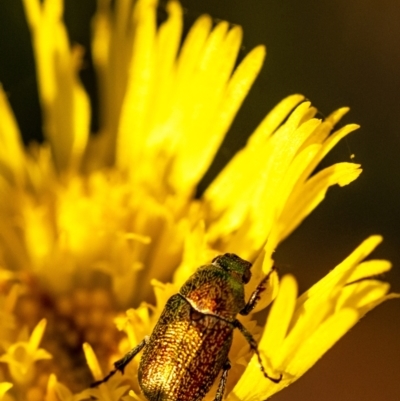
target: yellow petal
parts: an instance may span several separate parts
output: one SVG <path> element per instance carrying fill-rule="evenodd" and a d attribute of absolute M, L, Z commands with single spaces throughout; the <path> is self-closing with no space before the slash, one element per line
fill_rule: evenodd
<path fill-rule="evenodd" d="M 54 388 L 57 383 L 57 379 L 55 375 L 54 374 L 50 374 L 47 385 L 47 390 L 46 394 L 45 401 L 59 401 Z M 63 400 L 62 396 L 61 398 L 60 396 L 61 400 Z"/>
<path fill-rule="evenodd" d="M 367 305 L 383 298 L 388 292 L 390 288 L 389 284 L 376 280 L 367 280 L 348 285 L 344 287 L 338 299 L 336 309 L 349 307 L 361 310 Z"/>
<path fill-rule="evenodd" d="M 319 172 L 309 179 L 306 183 L 293 193 L 288 201 L 282 214 L 284 224 L 281 226 L 283 229 L 280 234 L 279 241 L 281 241 L 289 235 L 316 207 L 324 198 L 327 191 L 330 186 L 337 184 L 341 186 L 346 185 L 356 179 L 360 175 L 361 171 L 359 164 L 347 163 L 338 163 Z"/>
<path fill-rule="evenodd" d="M 146 137 L 146 120 L 148 117 L 148 110 L 151 100 L 151 90 L 154 83 L 156 32 L 156 21 L 155 10 L 150 1 L 143 0 L 139 0 L 135 6 L 134 16 L 135 28 L 135 33 L 132 45 L 133 52 L 131 62 L 129 68 L 129 76 L 127 84 L 127 88 L 121 112 L 121 116 L 117 141 L 116 158 L 118 167 L 124 170 L 130 171 L 133 166 L 131 161 L 140 162 Z"/>
<path fill-rule="evenodd" d="M 210 219 L 220 215 L 222 211 L 228 207 L 230 199 L 235 199 L 236 192 L 240 190 L 246 190 L 247 187 L 241 187 L 241 182 L 236 180 L 242 180 L 242 177 L 247 177 L 248 167 L 249 161 L 252 161 L 253 153 L 249 148 L 261 146 L 265 149 L 266 140 L 279 125 L 287 116 L 294 106 L 302 100 L 304 96 L 298 95 L 292 95 L 279 103 L 266 117 L 249 139 L 248 144 L 244 150 L 240 151 L 236 154 L 208 187 L 204 195 L 206 201 L 210 208 Z M 264 159 L 268 156 L 268 152 L 264 152 Z M 224 196 L 219 195 L 223 192 Z"/>
<path fill-rule="evenodd" d="M 31 33 L 38 76 L 39 93 L 44 115 L 44 133 L 51 145 L 55 165 L 59 170 L 78 167 L 89 134 L 90 114 L 88 98 L 77 77 L 78 61 L 81 55 L 81 50 L 77 48 L 71 50 L 68 40 L 68 36 L 65 27 L 61 21 L 63 10 L 63 2 L 59 0 L 47 0 L 42 4 L 37 0 L 24 0 L 24 6 Z"/>
<path fill-rule="evenodd" d="M 360 315 L 360 318 L 364 316 L 365 314 L 379 305 L 384 302 L 391 299 L 400 299 L 400 294 L 398 293 L 390 293 L 367 304 L 360 308 L 359 309 L 358 311 Z"/>
<path fill-rule="evenodd" d="M 237 27 L 226 33 L 227 25 L 221 23 L 211 33 L 206 45 L 203 61 L 200 65 L 200 77 L 196 77 L 195 84 L 191 84 L 194 93 L 191 94 L 191 99 L 186 99 L 183 111 L 189 119 L 179 142 L 178 154 L 171 173 L 171 183 L 178 192 L 187 192 L 187 188 L 193 188 L 209 166 L 237 111 L 248 92 L 261 67 L 265 54 L 265 49 L 259 46 L 251 51 L 236 69 L 226 86 L 226 82 L 232 70 L 241 41 L 241 30 Z M 190 93 L 187 87 L 185 92 Z M 212 54 L 207 56 L 207 51 Z"/>
<path fill-rule="evenodd" d="M 324 277 L 298 298 L 295 316 L 295 318 L 302 313 L 303 305 L 307 302 L 308 304 L 316 302 L 320 299 L 323 299 L 334 292 L 339 292 L 347 282 L 357 267 L 358 264 L 369 255 L 382 240 L 382 237 L 376 235 L 370 237 L 364 241 L 343 261 Z"/>
<path fill-rule="evenodd" d="M 343 127 L 335 132 L 331 135 L 329 135 L 333 127 L 332 123 L 328 120 L 325 120 L 315 131 L 315 132 L 303 146 L 308 146 L 309 144 L 316 143 L 321 144 L 320 152 L 316 154 L 314 159 L 303 171 L 303 175 L 304 181 L 309 177 L 318 165 L 322 160 L 332 149 L 339 141 L 349 134 L 355 131 L 359 126 L 355 124 L 350 124 Z"/>
<path fill-rule="evenodd" d="M 296 300 L 297 286 L 295 279 L 291 276 L 285 276 L 282 280 L 277 298 L 275 300 L 268 318 L 267 326 L 260 342 L 259 348 L 266 358 L 262 358 L 263 362 L 268 374 L 272 377 L 279 377 L 280 372 L 271 369 L 274 357 L 275 351 L 278 352 L 284 338 L 289 325 Z M 233 393 L 234 397 L 241 400 L 250 400 L 265 399 L 270 395 L 273 387 L 277 391 L 284 386 L 284 379 L 278 384 L 273 383 L 262 375 L 257 359 L 254 355 L 245 371 L 234 388 Z M 253 386 L 256 379 L 257 386 Z M 267 353 L 263 352 L 267 349 Z"/>
<path fill-rule="evenodd" d="M 87 363 L 94 379 L 96 381 L 103 379 L 103 374 L 96 356 L 92 348 L 88 343 L 84 343 L 83 345 L 83 349 Z"/>
<path fill-rule="evenodd" d="M 295 355 L 302 343 L 311 336 L 328 316 L 332 313 L 334 306 L 332 302 L 325 298 L 319 300 L 320 302 L 312 304 L 308 303 L 302 314 L 293 316 L 289 329 L 289 332 L 285 340 L 280 349 L 275 351 L 275 356 L 274 365 L 278 371 L 285 370 L 288 365 Z M 267 355 L 269 355 L 269 349 L 263 349 L 263 352 Z"/>
<path fill-rule="evenodd" d="M 259 125 L 249 139 L 249 144 L 252 146 L 256 146 L 256 145 L 264 142 L 279 127 L 288 115 L 300 102 L 304 100 L 304 96 L 299 94 L 295 94 L 285 98 L 276 105 L 267 115 Z"/>
<path fill-rule="evenodd" d="M 302 343 L 293 358 L 289 363 L 287 367 L 288 372 L 299 377 L 312 367 L 317 361 L 323 355 L 357 322 L 359 318 L 359 314 L 353 309 L 346 308 L 333 315 L 321 324 L 313 334 L 309 338 L 304 338 Z"/>
<path fill-rule="evenodd" d="M 333 126 L 337 124 L 342 118 L 345 114 L 347 114 L 350 109 L 349 107 L 344 107 L 340 108 L 331 113 L 325 120 L 330 122 Z"/>
<path fill-rule="evenodd" d="M 33 331 L 30 337 L 29 342 L 29 348 L 31 353 L 33 353 L 37 350 L 39 350 L 39 347 L 43 337 L 46 327 L 47 324 L 46 319 L 42 319 L 36 326 Z"/>
<path fill-rule="evenodd" d="M 297 283 L 293 276 L 285 275 L 281 280 L 278 294 L 271 308 L 263 335 L 263 336 L 259 344 L 260 349 L 268 350 L 268 355 L 270 360 L 273 361 L 275 357 L 275 350 L 278 354 L 281 346 L 287 334 L 288 330 L 296 304 L 297 292 Z"/>
<path fill-rule="evenodd" d="M 15 184 L 21 185 L 23 182 L 23 175 L 25 163 L 23 146 L 16 120 L 12 112 L 1 84 L 0 86 L 0 155 L 0 169 L 1 175 L 9 180 L 13 180 Z"/>
<path fill-rule="evenodd" d="M 349 283 L 365 278 L 379 275 L 385 273 L 391 269 L 392 265 L 389 261 L 385 260 L 369 260 L 363 262 L 359 264 L 357 268 L 348 279 Z"/>
<path fill-rule="evenodd" d="M 0 400 L 1 400 L 6 392 L 11 388 L 12 388 L 13 384 L 8 382 L 3 382 L 1 383 L 0 384 Z"/>

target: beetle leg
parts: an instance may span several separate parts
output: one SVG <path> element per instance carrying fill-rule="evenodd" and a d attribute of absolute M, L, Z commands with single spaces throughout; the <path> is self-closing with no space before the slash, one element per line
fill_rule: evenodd
<path fill-rule="evenodd" d="M 106 376 L 101 380 L 95 382 L 90 385 L 90 387 L 95 387 L 109 380 L 113 375 L 119 371 L 123 374 L 125 368 L 129 363 L 147 344 L 149 340 L 149 336 L 146 336 L 140 343 L 126 354 L 119 360 L 114 363 L 114 365 L 115 369 L 111 370 L 107 376 Z"/>
<path fill-rule="evenodd" d="M 233 323 L 236 329 L 237 328 L 238 328 L 245 338 L 249 344 L 251 349 L 254 351 L 258 359 L 260 366 L 260 368 L 264 376 L 270 380 L 275 383 L 279 383 L 280 382 L 282 378 L 282 374 L 281 373 L 279 378 L 274 378 L 269 376 L 266 372 L 261 359 L 260 354 L 258 350 L 257 343 L 250 332 L 243 326 L 241 322 L 236 319 Z"/>
<path fill-rule="evenodd" d="M 121 372 L 123 375 L 125 367 L 129 364 L 129 363 L 147 344 L 149 340 L 149 336 L 146 336 L 137 346 L 124 355 L 124 357 L 114 363 L 115 368 Z"/>
<path fill-rule="evenodd" d="M 268 282 L 271 275 L 276 269 L 274 265 L 270 272 L 263 278 L 254 291 L 250 297 L 249 301 L 247 303 L 244 307 L 240 312 L 241 315 L 248 315 L 255 307 L 257 303 L 260 299 L 260 295 L 267 287 Z"/>
<path fill-rule="evenodd" d="M 223 396 L 225 391 L 226 382 L 227 382 L 228 371 L 230 370 L 231 366 L 229 359 L 227 359 L 222 368 L 222 373 L 214 401 L 222 401 Z"/>

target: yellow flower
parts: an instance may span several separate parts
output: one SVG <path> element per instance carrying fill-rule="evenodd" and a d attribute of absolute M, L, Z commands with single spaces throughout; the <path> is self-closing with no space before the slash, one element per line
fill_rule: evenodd
<path fill-rule="evenodd" d="M 283 276 L 278 295 L 271 309 L 265 330 L 259 344 L 259 348 L 273 369 L 279 372 L 284 372 L 284 378 L 278 385 L 265 380 L 260 380 L 256 389 L 251 389 L 247 384 L 261 373 L 254 358 L 234 390 L 234 394 L 240 399 L 251 400 L 263 399 L 265 395 L 270 396 L 296 380 L 314 365 L 316 361 L 362 317 L 370 310 L 385 300 L 399 296 L 394 294 L 386 295 L 389 289 L 389 284 L 370 278 L 390 270 L 391 264 L 384 260 L 362 261 L 383 239 L 378 236 L 372 236 L 366 240 L 349 256 L 326 276 L 298 298 L 296 282 L 292 276 Z"/>
<path fill-rule="evenodd" d="M 210 165 L 241 104 L 261 68 L 266 53 L 263 45 L 253 49 L 235 69 L 235 62 L 241 43 L 242 29 L 222 21 L 213 26 L 210 16 L 199 17 L 181 46 L 182 8 L 175 0 L 167 4 L 168 19 L 157 27 L 155 0 L 120 1 L 111 6 L 111 0 L 100 0 L 93 24 L 93 52 L 99 81 L 102 128 L 98 135 L 90 135 L 90 105 L 78 75 L 83 50 L 69 45 L 62 17 L 62 0 L 23 0 L 32 37 L 46 142 L 23 147 L 16 122 L 4 94 L 0 89 L 0 307 L 0 398 L 7 400 L 116 400 L 143 399 L 136 378 L 138 360 L 131 362 L 122 377 L 119 373 L 97 388 L 87 389 L 90 383 L 107 375 L 111 363 L 150 334 L 167 300 L 197 268 L 219 253 L 234 252 L 254 263 L 247 291 L 251 291 L 273 266 L 273 251 L 322 200 L 329 186 L 350 184 L 361 172 L 359 164 L 339 163 L 312 174 L 318 164 L 338 141 L 358 127 L 350 124 L 332 133 L 334 126 L 349 109 L 341 108 L 322 121 L 314 117 L 318 111 L 299 94 L 284 99 L 262 121 L 241 151 L 229 162 L 199 200 L 194 197 L 196 186 Z M 236 336 L 230 353 L 231 363 L 226 394 L 229 399 L 257 400 L 269 397 L 303 375 L 339 338 L 369 310 L 390 297 L 388 284 L 371 278 L 390 269 L 390 262 L 378 260 L 363 261 L 382 239 L 371 236 L 327 276 L 298 298 L 294 277 L 283 277 L 279 287 L 276 271 L 271 274 L 270 285 L 256 309 L 262 310 L 275 298 L 265 329 L 258 326 L 251 316 L 240 319 L 249 331 L 260 339 L 259 348 L 263 362 L 270 376 L 283 374 L 279 385 L 265 379 L 244 338 Z M 216 389 L 212 389 L 206 399 L 213 399 Z M 248 385 L 260 376 L 257 386 Z"/>
<path fill-rule="evenodd" d="M 89 394 L 85 391 L 75 395 L 63 384 L 58 382 L 56 376 L 53 374 L 49 376 L 46 394 L 46 401 L 76 401 L 87 400 Z M 127 390 L 121 386 L 120 388 L 121 394 Z"/>
<path fill-rule="evenodd" d="M 35 373 L 35 369 L 34 365 L 36 361 L 43 359 L 50 359 L 51 355 L 46 351 L 38 346 L 41 342 L 46 326 L 46 320 L 42 319 L 38 324 L 33 331 L 29 339 L 26 339 L 26 332 L 21 333 L 21 339 L 13 344 L 7 346 L 7 352 L 0 357 L 0 362 L 7 363 L 9 366 L 9 371 L 12 378 L 16 384 L 22 384 L 24 385 L 32 381 Z"/>

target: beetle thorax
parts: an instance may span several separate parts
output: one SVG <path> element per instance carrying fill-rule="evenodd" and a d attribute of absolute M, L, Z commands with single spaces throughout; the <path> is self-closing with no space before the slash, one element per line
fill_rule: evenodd
<path fill-rule="evenodd" d="M 196 310 L 201 313 L 215 315 L 232 322 L 245 305 L 244 294 L 244 285 L 238 279 L 219 267 L 212 265 L 207 265 L 198 269 L 195 274 L 190 277 L 180 290 L 180 295 L 184 297 L 191 305 Z"/>

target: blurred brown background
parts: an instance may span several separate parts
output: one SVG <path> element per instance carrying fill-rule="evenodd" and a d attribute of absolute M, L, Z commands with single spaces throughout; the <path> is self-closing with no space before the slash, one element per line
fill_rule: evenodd
<path fill-rule="evenodd" d="M 243 55 L 260 42 L 267 45 L 268 54 L 266 63 L 219 153 L 217 161 L 201 185 L 200 192 L 223 164 L 244 144 L 247 137 L 266 113 L 283 97 L 292 93 L 304 93 L 324 116 L 340 106 L 348 105 L 352 110 L 343 122 L 358 122 L 362 128 L 339 144 L 322 165 L 327 165 L 337 161 L 350 161 L 350 154 L 355 154 L 354 161 L 362 164 L 364 171 L 360 178 L 348 187 L 330 189 L 326 200 L 276 252 L 276 260 L 281 272 L 295 274 L 303 291 L 324 275 L 371 233 L 384 234 L 385 241 L 372 256 L 392 260 L 395 268 L 384 278 L 391 282 L 395 291 L 400 292 L 400 158 L 400 45 L 400 5 L 398 0 L 338 0 L 334 1 L 288 0 L 183 0 L 187 25 L 203 12 L 244 27 Z M 400 301 L 390 301 L 369 314 L 312 369 L 298 382 L 272 399 L 279 401 L 311 401 L 315 400 L 336 401 L 400 401 Z M 0 79 L 8 93 L 26 140 L 40 137 L 40 117 L 28 34 L 19 0 L 1 0 L 0 5 Z M 89 30 L 88 19 L 94 8 L 94 0 L 67 0 L 66 15 L 72 40 L 87 45 Z M 89 58 L 83 74 L 87 86 L 95 93 Z"/>

